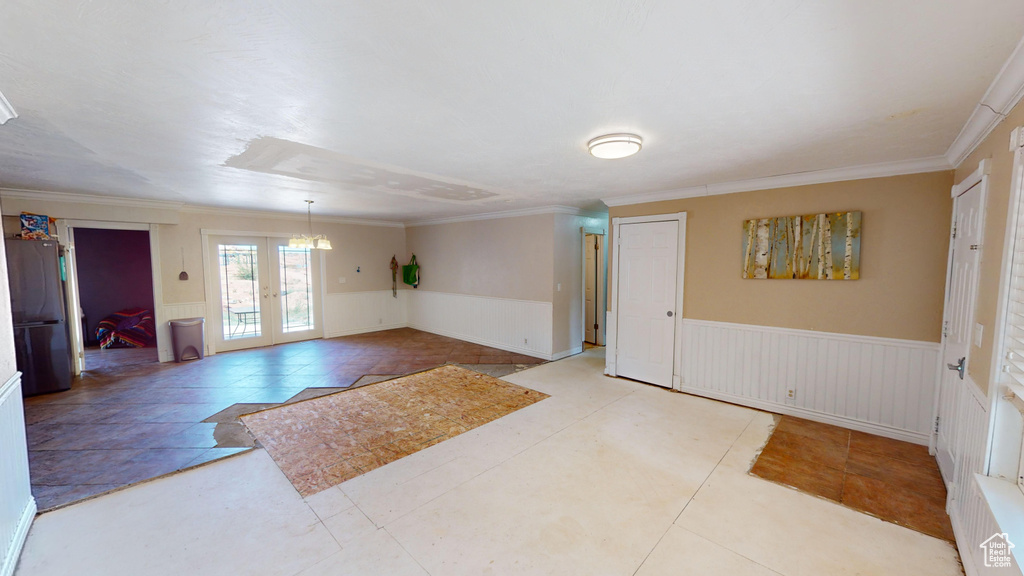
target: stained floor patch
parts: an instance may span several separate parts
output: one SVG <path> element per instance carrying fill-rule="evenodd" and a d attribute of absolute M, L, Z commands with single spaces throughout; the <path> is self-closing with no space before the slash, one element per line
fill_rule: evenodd
<path fill-rule="evenodd" d="M 243 416 L 242 421 L 276 461 L 300 494 L 308 496 L 499 418 L 548 397 L 542 393 L 452 365 L 447 365 L 432 370 Z"/>
<path fill-rule="evenodd" d="M 935 459 L 929 455 L 927 447 L 788 416 L 783 416 L 749 472 L 753 475 L 840 503 L 848 507 L 950 542 L 954 541 L 950 520 L 945 511 L 946 491 Z"/>

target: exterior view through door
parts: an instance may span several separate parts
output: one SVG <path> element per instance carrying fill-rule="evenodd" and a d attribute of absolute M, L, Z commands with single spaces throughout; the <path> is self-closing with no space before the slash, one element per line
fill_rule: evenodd
<path fill-rule="evenodd" d="M 617 246 L 616 251 L 616 305 L 615 374 L 621 376 L 667 387 L 672 387 L 676 342 L 677 280 L 680 230 L 684 223 L 674 218 L 667 221 L 623 223 L 616 227 Z"/>
<path fill-rule="evenodd" d="M 216 350 L 224 351 L 263 346 L 322 337 L 320 274 L 320 255 L 307 248 L 289 248 L 287 239 L 279 238 L 232 236 L 209 236 L 209 248 L 213 271 L 209 277 L 217 283 L 212 288 L 216 310 L 211 327 Z"/>

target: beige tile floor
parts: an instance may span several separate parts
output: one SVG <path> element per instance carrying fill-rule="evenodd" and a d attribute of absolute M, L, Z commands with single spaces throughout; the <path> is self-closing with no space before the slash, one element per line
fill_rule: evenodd
<path fill-rule="evenodd" d="M 258 450 L 41 515 L 31 530 L 17 574 L 271 574 L 290 575 L 387 574 L 391 575 L 506 574 L 657 574 L 804 575 L 839 574 L 960 575 L 955 549 L 948 543 L 747 474 L 751 462 L 768 437 L 774 418 L 764 413 L 602 376 L 602 348 L 509 376 L 506 380 L 549 394 L 550 398 L 302 500 L 265 451 Z"/>

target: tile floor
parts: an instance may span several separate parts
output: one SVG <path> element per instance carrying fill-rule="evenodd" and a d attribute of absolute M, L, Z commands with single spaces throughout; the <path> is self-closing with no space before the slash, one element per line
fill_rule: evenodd
<path fill-rule="evenodd" d="M 151 362 L 153 349 L 117 349 L 88 354 L 87 369 L 69 391 L 26 398 L 25 411 L 33 492 L 42 511 L 116 488 L 250 449 L 253 442 L 233 417 L 216 417 L 238 403 L 257 405 L 245 412 L 317 394 L 307 388 L 347 388 L 367 374 L 406 374 L 454 361 L 492 372 L 508 372 L 544 361 L 412 329 L 399 329 L 325 340 L 319 340 L 213 355 L 201 361 L 180 364 Z"/>
<path fill-rule="evenodd" d="M 944 576 L 961 574 L 956 552 L 950 543 L 747 474 L 752 462 L 775 426 L 771 414 L 603 376 L 603 350 L 599 349 L 507 376 L 508 381 L 549 394 L 549 398 L 303 500 L 266 452 L 260 449 L 41 515 L 32 527 L 17 572 L 19 576 L 78 574 L 215 574 L 294 575 L 387 574 L 391 575 L 526 574 L 678 575 L 697 574 L 761 575 L 884 574 Z"/>
<path fill-rule="evenodd" d="M 783 415 L 772 436 L 751 470 L 751 474 L 838 502 L 849 507 L 948 541 L 954 540 L 950 519 L 945 511 L 946 491 L 935 459 L 929 455 L 927 447 Z"/>
<path fill-rule="evenodd" d="M 544 394 L 454 365 L 448 365 L 377 384 L 356 391 L 347 391 L 261 411 L 241 417 L 242 422 L 272 457 L 302 496 L 309 496 L 489 422 L 549 397 Z"/>

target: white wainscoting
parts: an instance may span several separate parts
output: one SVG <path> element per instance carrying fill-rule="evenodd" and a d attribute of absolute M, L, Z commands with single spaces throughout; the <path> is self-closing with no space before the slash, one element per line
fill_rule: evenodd
<path fill-rule="evenodd" d="M 0 387 L 0 463 L 0 550 L 4 551 L 0 563 L 0 576 L 12 576 L 30 526 L 36 512 L 36 504 L 31 492 L 27 451 L 26 434 L 22 404 L 20 373 L 16 372 L 14 376 Z"/>
<path fill-rule="evenodd" d="M 189 303 L 163 304 L 161 310 L 162 323 L 157 326 L 158 354 L 160 362 L 168 362 L 174 359 L 169 321 L 177 319 L 203 317 L 207 316 L 206 302 L 192 302 Z M 208 344 L 205 353 L 209 353 Z"/>
<path fill-rule="evenodd" d="M 948 486 L 947 506 L 965 572 L 969 575 L 987 573 L 980 544 L 996 533 L 1001 532 L 989 506 L 982 494 L 974 477 L 983 472 L 987 446 L 989 419 L 987 400 L 968 379 L 958 389 L 957 408 L 957 423 L 959 432 L 954 441 L 954 466 Z"/>
<path fill-rule="evenodd" d="M 551 303 L 465 295 L 417 290 L 409 290 L 409 327 L 501 349 L 552 360 L 552 332 L 553 312 Z"/>
<path fill-rule="evenodd" d="M 683 326 L 681 391 L 838 425 L 871 433 L 926 445 L 931 433 L 939 351 L 938 343 L 870 337 L 719 322 L 684 319 Z"/>
<path fill-rule="evenodd" d="M 391 290 L 327 294 L 324 299 L 325 318 L 324 337 L 329 338 L 360 333 L 404 327 L 408 325 L 408 290 L 399 290 L 396 299 Z"/>

